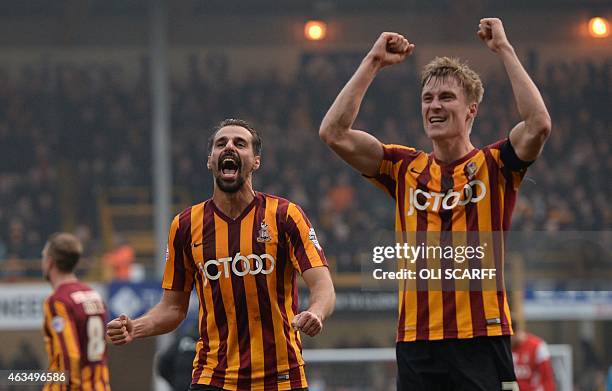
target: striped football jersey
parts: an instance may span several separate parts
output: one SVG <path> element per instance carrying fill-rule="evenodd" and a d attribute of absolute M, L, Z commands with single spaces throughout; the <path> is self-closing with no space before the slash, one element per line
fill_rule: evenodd
<path fill-rule="evenodd" d="M 310 222 L 300 207 L 284 199 L 257 192 L 252 202 L 235 220 L 222 213 L 211 200 L 189 207 L 172 220 L 169 236 L 166 266 L 162 285 L 164 289 L 190 292 L 194 286 L 200 302 L 199 317 L 200 338 L 197 343 L 191 383 L 210 385 L 229 390 L 286 390 L 307 387 L 299 333 L 292 329 L 291 321 L 298 312 L 296 275 L 314 267 L 328 266 Z"/>
<path fill-rule="evenodd" d="M 42 390 L 49 391 L 79 390 L 110 391 L 105 335 L 105 326 L 108 320 L 107 310 L 100 294 L 83 283 L 76 281 L 61 284 L 55 290 L 44 302 L 44 327 L 45 344 L 48 355 L 50 371 L 61 371 L 67 373 L 68 384 L 61 384 L 57 383 L 46 385 Z"/>
<path fill-rule="evenodd" d="M 422 253 L 412 262 L 399 262 L 400 267 L 406 267 L 414 272 L 415 279 L 406 278 L 400 284 L 399 297 L 397 341 L 433 340 L 482 336 L 512 335 L 512 330 L 503 274 L 504 250 L 504 233 L 508 231 L 519 185 L 525 173 L 525 167 L 519 167 L 502 152 L 510 147 L 506 138 L 482 149 L 475 149 L 457 161 L 447 164 L 438 161 L 433 155 L 400 145 L 383 145 L 384 155 L 378 174 L 369 180 L 395 198 L 395 228 L 398 241 L 422 248 Z M 459 251 L 467 248 L 482 252 L 482 258 L 466 262 L 464 256 L 458 257 Z M 433 274 L 420 274 L 424 269 L 438 271 L 437 278 L 428 278 Z M 488 275 L 474 274 L 476 268 L 490 270 Z M 512 148 L 511 157 L 517 158 Z M 466 275 L 464 281 L 458 278 Z M 442 251 L 450 249 L 448 254 Z"/>

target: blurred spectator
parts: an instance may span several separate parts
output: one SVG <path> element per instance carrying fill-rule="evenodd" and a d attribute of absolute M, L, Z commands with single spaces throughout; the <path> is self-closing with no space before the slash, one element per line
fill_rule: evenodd
<path fill-rule="evenodd" d="M 10 282 L 18 281 L 26 277 L 27 265 L 24 260 L 20 258 L 14 254 L 9 254 L 7 259 L 4 260 L 2 267 L 2 272 L 3 280 Z"/>
<path fill-rule="evenodd" d="M 104 254 L 102 258 L 104 265 L 110 269 L 112 273 L 111 278 L 113 280 L 127 281 L 131 280 L 132 274 L 132 268 L 135 258 L 135 253 L 133 247 L 124 239 L 120 237 L 117 237 L 116 242 L 116 246 L 112 249 Z"/>

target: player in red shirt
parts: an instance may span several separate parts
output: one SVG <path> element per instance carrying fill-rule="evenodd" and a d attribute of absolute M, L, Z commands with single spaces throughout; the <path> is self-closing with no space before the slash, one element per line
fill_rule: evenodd
<path fill-rule="evenodd" d="M 546 342 L 540 338 L 534 335 L 521 330 L 516 330 L 517 326 L 515 324 L 515 334 L 512 338 L 512 353 L 517 381 L 521 391 L 555 391 L 555 384 L 551 361 L 551 356 Z"/>
<path fill-rule="evenodd" d="M 101 390 L 110 391 L 105 335 L 105 325 L 108 317 L 106 308 L 100 295 L 87 285 L 79 281 L 74 273 L 74 269 L 82 253 L 82 245 L 74 235 L 67 233 L 57 233 L 50 236 L 42 252 L 42 272 L 45 279 L 51 283 L 54 291 L 44 302 L 44 326 L 45 343 L 49 361 L 48 370 L 66 372 L 67 385 L 57 383 L 45 385 L 43 391 L 66 390 Z"/>

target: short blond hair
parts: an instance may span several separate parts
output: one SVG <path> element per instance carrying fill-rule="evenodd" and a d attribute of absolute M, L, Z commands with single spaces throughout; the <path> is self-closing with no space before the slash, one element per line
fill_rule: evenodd
<path fill-rule="evenodd" d="M 73 234 L 62 232 L 51 234 L 47 242 L 47 255 L 54 261 L 59 270 L 65 273 L 69 273 L 73 271 L 83 251 L 82 245 L 78 238 Z"/>
<path fill-rule="evenodd" d="M 439 78 L 454 77 L 463 88 L 465 96 L 470 103 L 480 103 L 483 97 L 484 89 L 482 82 L 478 74 L 473 70 L 464 62 L 457 58 L 451 57 L 436 57 L 424 67 L 421 76 L 421 89 L 433 78 Z"/>

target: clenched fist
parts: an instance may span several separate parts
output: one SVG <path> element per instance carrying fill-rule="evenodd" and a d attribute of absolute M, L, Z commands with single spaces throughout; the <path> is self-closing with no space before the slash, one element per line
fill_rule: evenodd
<path fill-rule="evenodd" d="M 303 311 L 296 315 L 291 322 L 292 326 L 295 330 L 299 330 L 312 337 L 318 334 L 322 329 L 323 325 L 321 320 L 319 316 L 312 312 L 307 311 Z"/>
<path fill-rule="evenodd" d="M 510 44 L 508 40 L 501 20 L 497 18 L 484 18 L 480 20 L 477 34 L 480 38 L 487 46 L 491 50 L 496 53 L 503 49 L 510 48 Z"/>
<path fill-rule="evenodd" d="M 383 32 L 376 41 L 368 54 L 369 57 L 381 67 L 396 64 L 401 62 L 411 54 L 415 46 L 416 45 L 410 43 L 405 37 L 400 34 L 392 32 Z"/>
<path fill-rule="evenodd" d="M 110 341 L 115 345 L 122 345 L 130 343 L 134 339 L 133 330 L 133 323 L 131 319 L 125 314 L 121 314 L 119 317 L 114 319 L 107 324 L 107 336 Z"/>

